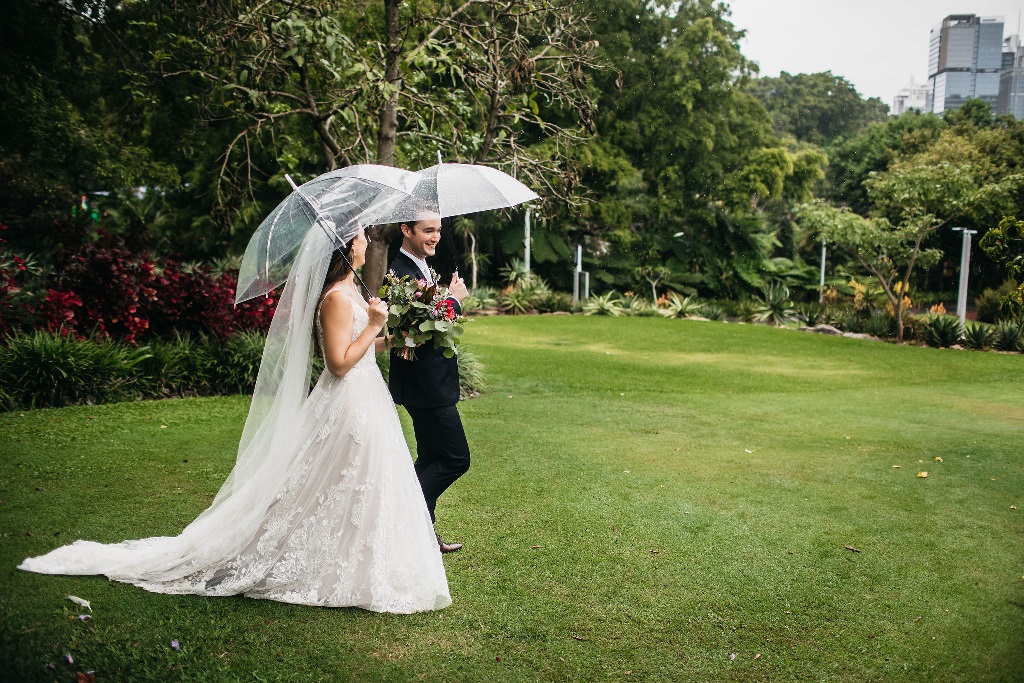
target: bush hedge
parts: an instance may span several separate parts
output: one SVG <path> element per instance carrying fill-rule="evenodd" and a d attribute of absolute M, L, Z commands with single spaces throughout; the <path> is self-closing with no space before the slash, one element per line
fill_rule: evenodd
<path fill-rule="evenodd" d="M 9 334 L 0 344 L 0 411 L 17 410 L 142 399 L 251 393 L 255 385 L 263 353 L 265 336 L 255 331 L 239 332 L 226 339 L 182 334 L 171 340 L 157 340 L 146 346 L 137 347 L 128 343 L 101 339 L 96 336 L 81 338 L 59 332 L 34 331 Z M 458 354 L 462 397 L 469 398 L 478 395 L 484 387 L 483 366 L 472 352 L 463 345 Z M 387 354 L 378 354 L 378 364 L 387 377 Z M 313 378 L 318 377 L 323 367 L 322 360 L 316 359 Z"/>

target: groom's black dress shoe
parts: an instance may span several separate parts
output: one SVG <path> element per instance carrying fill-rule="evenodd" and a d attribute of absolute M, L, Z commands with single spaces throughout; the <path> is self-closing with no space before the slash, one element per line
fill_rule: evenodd
<path fill-rule="evenodd" d="M 439 534 L 435 533 L 436 538 L 439 545 L 439 549 L 442 554 L 447 553 L 455 552 L 461 549 L 464 546 L 460 543 L 447 543 L 442 540 Z"/>

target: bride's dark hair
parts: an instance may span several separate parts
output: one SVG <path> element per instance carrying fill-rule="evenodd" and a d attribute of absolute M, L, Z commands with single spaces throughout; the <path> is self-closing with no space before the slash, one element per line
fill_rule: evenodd
<path fill-rule="evenodd" d="M 351 266 L 352 256 L 352 248 L 356 237 L 354 237 L 341 248 L 335 250 L 332 254 L 331 260 L 326 274 L 323 288 L 321 294 L 321 299 L 329 288 L 339 281 L 345 278 L 352 270 Z"/>
<path fill-rule="evenodd" d="M 352 249 L 356 237 L 353 237 L 348 243 L 333 252 L 319 299 L 321 304 L 324 296 L 331 287 L 351 273 Z M 319 305 L 314 320 L 313 344 L 317 354 L 323 356 L 323 351 L 320 345 L 317 329 L 319 322 Z"/>

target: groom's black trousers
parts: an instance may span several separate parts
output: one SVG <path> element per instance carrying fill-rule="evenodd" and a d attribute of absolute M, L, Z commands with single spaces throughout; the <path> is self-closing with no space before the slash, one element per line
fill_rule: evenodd
<path fill-rule="evenodd" d="M 412 419 L 417 443 L 417 457 L 415 467 L 432 521 L 434 521 L 437 498 L 455 481 L 470 468 L 470 451 L 457 405 L 434 408 L 405 407 Z"/>

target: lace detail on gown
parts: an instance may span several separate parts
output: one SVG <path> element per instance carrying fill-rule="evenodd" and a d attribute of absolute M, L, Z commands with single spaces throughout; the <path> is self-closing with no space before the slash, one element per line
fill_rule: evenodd
<path fill-rule="evenodd" d="M 279 455 L 290 459 L 285 480 L 267 497 L 243 490 L 174 537 L 154 538 L 106 545 L 81 541 L 24 562 L 21 569 L 51 574 L 101 574 L 157 592 L 220 596 L 237 594 L 299 604 L 361 607 L 369 610 L 402 613 L 443 608 L 451 602 L 441 557 L 398 416 L 377 365 L 372 344 L 364 356 L 340 379 L 324 370 L 304 405 L 293 450 Z M 222 546 L 215 531 L 250 516 L 252 500 L 270 500 L 249 523 L 252 529 L 243 542 Z M 369 318 L 361 300 L 353 300 L 353 341 L 366 328 Z M 323 335 L 318 313 L 315 326 L 322 345 Z"/>

